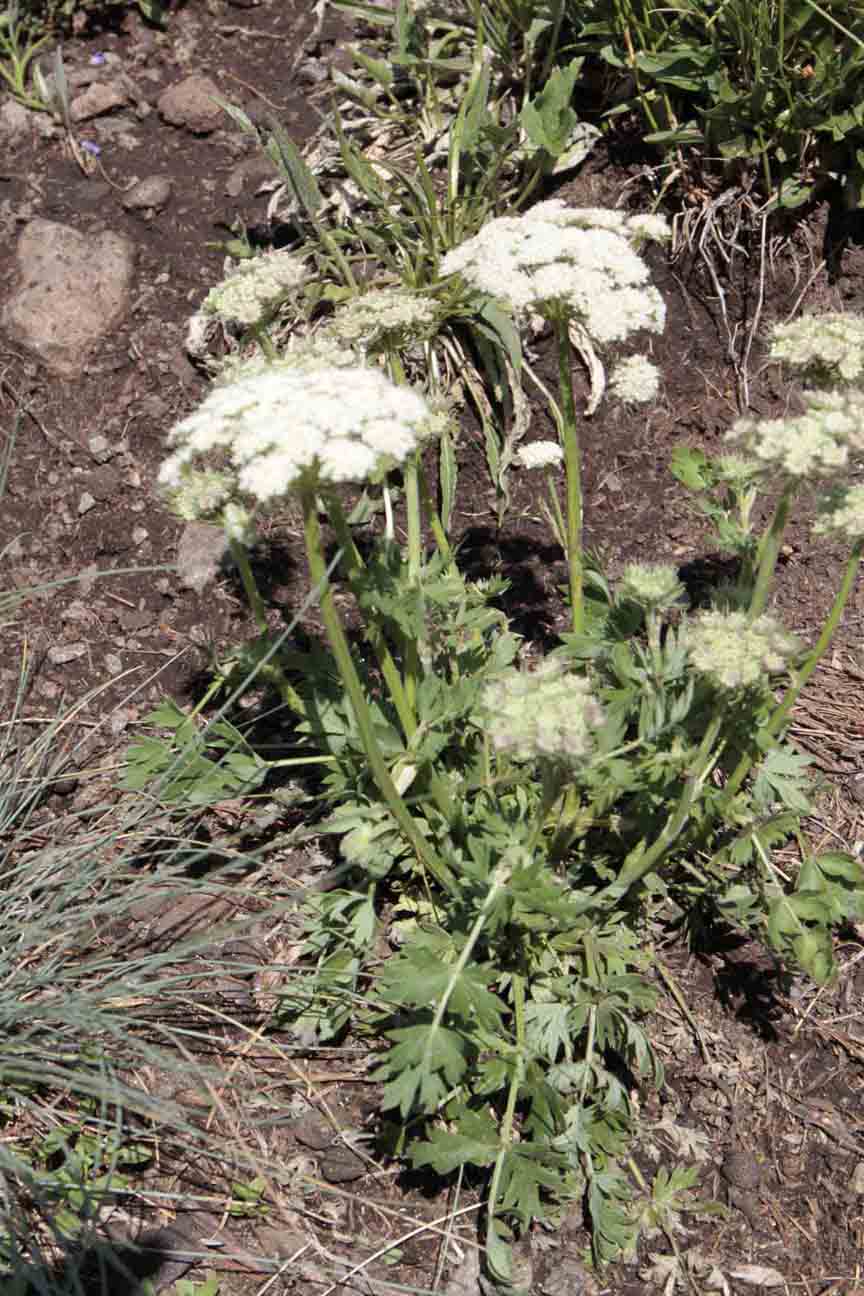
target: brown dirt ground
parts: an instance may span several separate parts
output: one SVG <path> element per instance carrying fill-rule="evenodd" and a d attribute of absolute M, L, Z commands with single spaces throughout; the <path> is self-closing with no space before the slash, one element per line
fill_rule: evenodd
<path fill-rule="evenodd" d="M 230 129 L 198 140 L 178 133 L 153 114 L 138 125 L 147 168 L 174 179 L 174 204 L 150 222 L 124 212 L 117 198 L 144 154 L 105 150 L 102 174 L 83 177 L 60 137 L 22 147 L 0 178 L 6 237 L 0 249 L 0 282 L 9 274 L 15 230 L 30 216 L 42 215 L 86 229 L 97 223 L 127 232 L 138 246 L 138 305 L 77 383 L 64 385 L 8 341 L 0 340 L 0 405 L 5 436 L 24 406 L 2 508 L 0 547 L 19 536 L 4 561 L 0 587 L 76 577 L 84 570 L 166 565 L 164 571 L 120 574 L 83 591 L 75 582 L 28 602 L 2 637 L 2 683 L 14 689 L 23 648 L 37 665 L 31 700 L 35 709 L 103 690 L 83 707 L 79 722 L 94 731 L 87 755 L 108 751 L 155 699 L 169 692 L 183 699 L 210 646 L 232 646 L 251 631 L 238 587 L 227 575 L 200 596 L 180 587 L 171 567 L 180 526 L 162 507 L 152 487 L 170 426 L 199 400 L 205 387 L 181 349 L 187 316 L 221 272 L 222 253 L 209 247 L 235 219 L 262 226 L 268 196 L 226 197 L 221 180 L 239 155 Z M 661 952 L 689 1007 L 688 1019 L 665 988 L 655 1036 L 669 1072 L 663 1093 L 642 1098 L 659 1156 L 675 1160 L 668 1119 L 703 1136 L 702 1194 L 732 1200 L 729 1214 L 718 1220 L 688 1219 L 678 1249 L 697 1248 L 727 1275 L 755 1264 L 779 1270 L 789 1291 L 850 1296 L 864 1285 L 863 949 L 852 932 L 838 942 L 840 981 L 828 990 L 784 985 L 756 946 L 735 943 L 695 960 L 674 942 Z M 678 442 L 716 451 L 737 411 L 743 376 L 730 357 L 755 329 L 747 370 L 750 408 L 765 414 L 782 409 L 786 397 L 776 372 L 762 363 L 764 327 L 803 303 L 812 310 L 864 302 L 864 257 L 852 246 L 831 280 L 823 262 L 824 210 L 775 235 L 759 309 L 758 230 L 721 277 L 727 320 L 703 259 L 686 255 L 671 265 L 655 254 L 655 280 L 668 301 L 668 329 L 651 347 L 664 375 L 663 397 L 647 415 L 601 410 L 585 435 L 587 538 L 614 570 L 631 557 L 701 565 L 711 560 L 704 532 L 666 466 Z M 167 36 L 155 36 L 131 16 L 111 32 L 82 32 L 66 49 L 67 60 L 110 49 L 164 85 L 176 76 L 181 46 L 194 70 L 217 76 L 229 97 L 253 115 L 271 104 L 299 143 L 317 122 L 305 83 L 285 78 L 285 60 L 308 28 L 307 7 L 278 0 L 253 8 L 217 3 L 193 4 L 173 14 Z M 430 1199 L 383 1164 L 336 1192 L 317 1177 L 327 1150 L 290 1120 L 271 1137 L 284 1152 L 285 1180 L 265 1226 L 282 1228 L 319 1266 L 297 1263 L 276 1282 L 312 1294 L 334 1255 L 354 1264 L 402 1233 L 447 1213 L 447 1199 Z M 455 532 L 473 569 L 503 573 L 512 581 L 511 610 L 520 632 L 542 643 L 563 626 L 556 561 L 530 488 L 517 480 L 510 519 L 498 535 L 480 442 L 467 424 L 462 439 Z M 859 806 L 848 790 L 864 744 L 860 642 L 864 589 L 858 584 L 834 648 L 797 713 L 794 734 L 827 777 L 819 815 L 808 826 L 817 845 L 850 847 L 864 836 Z M 301 1077 L 312 1107 L 338 1127 L 365 1125 L 375 1095 L 348 1055 L 285 1058 L 258 1042 L 259 1058 L 245 1046 L 243 1064 L 270 1078 L 277 1113 Z M 806 636 L 818 628 L 839 577 L 840 554 L 810 543 L 803 523 L 791 531 L 776 599 L 788 622 Z M 256 561 L 270 588 L 274 619 L 297 604 L 305 580 L 298 533 L 290 515 L 273 519 Z M 534 1235 L 535 1289 L 551 1295 L 592 1289 L 578 1263 L 586 1238 L 577 1218 L 553 1235 Z M 582 205 L 638 201 L 639 169 L 599 150 L 559 194 Z M 199 1270 L 222 1275 L 222 1293 L 258 1291 L 267 1275 L 247 1257 L 274 1248 L 254 1221 L 228 1227 L 229 1244 Z M 429 1291 L 440 1252 L 441 1234 L 422 1230 L 403 1245 L 397 1266 L 370 1265 L 371 1277 Z M 119 493 L 79 518 L 75 504 L 96 468 L 87 446 L 94 431 L 125 444 Z M 602 1277 L 602 1291 L 621 1295 L 659 1289 L 634 1267 L 620 1266 Z M 58 668 L 44 658 L 49 646 L 84 639 L 88 652 Z M 337 50 L 339 33 L 332 25 L 323 32 L 321 54 Z M 729 1291 L 757 1291 L 752 1274 L 729 1280 Z M 455 1230 L 470 1257 L 472 1214 Z M 107 653 L 122 660 L 123 676 L 106 677 Z M 293 1188 L 298 1165 L 319 1185 Z M 532 435 L 547 435 L 546 415 L 538 408 Z M 741 1145 L 746 1153 L 745 1174 L 727 1154 Z M 149 533 L 143 546 L 129 539 L 136 525 Z M 669 1251 L 661 1237 L 640 1252 Z"/>

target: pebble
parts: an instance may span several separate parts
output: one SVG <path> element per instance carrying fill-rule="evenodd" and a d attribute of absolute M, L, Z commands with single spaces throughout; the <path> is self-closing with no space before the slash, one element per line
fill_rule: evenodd
<path fill-rule="evenodd" d="M 47 656 L 52 665 L 62 665 L 84 656 L 88 650 L 88 645 L 82 641 L 70 644 L 54 646 L 48 650 Z"/>
<path fill-rule="evenodd" d="M 341 1183 L 350 1182 L 365 1176 L 368 1168 L 366 1162 L 357 1154 L 343 1145 L 337 1144 L 324 1154 L 320 1164 L 320 1171 L 323 1178 L 332 1183 Z"/>
<path fill-rule="evenodd" d="M 122 207 L 128 211 L 152 211 L 157 212 L 164 208 L 171 198 L 173 191 L 172 181 L 166 177 L 154 175 L 140 180 L 125 192 L 121 200 Z"/>

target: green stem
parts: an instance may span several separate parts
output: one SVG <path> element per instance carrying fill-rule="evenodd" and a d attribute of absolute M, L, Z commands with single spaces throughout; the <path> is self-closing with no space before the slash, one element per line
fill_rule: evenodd
<path fill-rule="evenodd" d="M 561 794 L 562 786 L 562 777 L 551 761 L 541 761 L 542 790 L 541 803 L 536 814 L 534 826 L 527 843 L 527 850 L 533 854 L 546 827 L 547 818 L 554 804 Z"/>
<path fill-rule="evenodd" d="M 619 902 L 632 886 L 652 871 L 680 834 L 689 818 L 691 810 L 701 788 L 713 769 L 720 753 L 712 750 L 722 724 L 723 716 L 719 712 L 709 724 L 693 762 L 693 770 L 686 779 L 676 807 L 652 846 L 643 853 L 637 853 L 630 864 L 626 861 L 618 878 L 600 892 L 598 899 Z"/>
<path fill-rule="evenodd" d="M 418 479 L 418 451 L 409 457 L 403 465 L 403 480 L 406 502 L 408 578 L 410 586 L 418 591 L 418 595 L 422 595 L 421 571 L 422 565 L 422 541 L 421 512 Z M 405 674 L 405 691 L 410 706 L 416 711 L 416 697 L 420 671 L 417 635 L 403 635 L 402 640 Z"/>
<path fill-rule="evenodd" d="M 749 612 L 750 621 L 754 620 L 764 612 L 790 510 L 791 504 L 797 489 L 797 482 L 791 480 L 785 486 L 777 503 L 771 523 L 759 546 L 758 569 L 755 586 L 752 595 Z"/>
<path fill-rule="evenodd" d="M 842 580 L 818 640 L 769 720 L 759 733 L 766 738 L 776 737 L 784 726 L 797 700 L 831 643 L 854 585 L 864 549 L 864 539 L 855 544 L 846 565 Z M 726 784 L 718 812 L 721 816 L 726 810 L 753 766 L 755 758 L 749 753 L 744 753 Z"/>
<path fill-rule="evenodd" d="M 253 335 L 260 346 L 265 357 L 268 361 L 273 362 L 278 358 L 278 354 L 267 330 L 263 325 L 259 324 L 250 329 Z"/>
<path fill-rule="evenodd" d="M 551 505 L 551 517 L 556 540 L 565 552 L 567 547 L 566 537 L 567 533 L 556 488 L 551 471 L 547 469 L 545 474 Z"/>
<path fill-rule="evenodd" d="M 421 464 L 418 469 L 418 480 L 423 508 L 434 537 L 438 550 L 447 561 L 452 574 L 459 574 L 450 542 L 446 534 L 438 511 L 432 499 L 425 473 Z"/>
<path fill-rule="evenodd" d="M 583 594 L 584 578 L 582 544 L 583 507 L 581 477 L 581 463 L 575 404 L 572 382 L 572 354 L 567 317 L 559 310 L 554 319 L 558 345 L 559 387 L 562 416 L 562 432 L 567 484 L 567 507 L 566 530 L 572 625 L 573 633 L 582 634 L 584 630 L 584 601 Z"/>
<path fill-rule="evenodd" d="M 496 1160 L 489 1189 L 487 1212 L 487 1256 L 492 1257 L 500 1252 L 497 1236 L 494 1231 L 495 1215 L 504 1165 L 512 1143 L 516 1107 L 525 1069 L 525 1006 L 524 981 L 521 975 L 514 974 L 512 978 L 516 1032 L 516 1063 L 510 1081 L 506 1106 L 501 1126 L 500 1147 Z M 509 1276 L 502 1273 L 501 1278 Z"/>
<path fill-rule="evenodd" d="M 373 622 L 368 625 L 366 633 L 378 661 L 379 666 L 406 740 L 410 741 L 417 728 L 416 714 L 405 690 L 401 676 L 380 627 Z M 350 583 L 355 575 L 364 569 L 365 565 L 352 536 L 340 501 L 334 492 L 327 496 L 328 515 L 346 560 L 346 576 Z"/>
<path fill-rule="evenodd" d="M 250 606 L 260 631 L 266 635 L 268 631 L 265 606 L 257 587 L 246 550 L 240 542 L 231 536 L 229 540 L 229 546 L 232 557 L 239 570 L 246 595 Z"/>
<path fill-rule="evenodd" d="M 376 738 L 371 715 L 336 607 L 323 556 L 314 489 L 301 489 L 306 550 L 313 587 L 320 589 L 320 609 L 334 658 L 354 714 L 359 734 L 372 776 L 381 795 L 419 860 L 446 891 L 452 894 L 456 889 L 454 876 L 446 863 L 437 856 L 420 832 L 395 786 Z"/>

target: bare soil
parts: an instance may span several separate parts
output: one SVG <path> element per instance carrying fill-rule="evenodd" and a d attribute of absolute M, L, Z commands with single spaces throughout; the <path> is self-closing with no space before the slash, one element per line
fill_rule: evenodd
<path fill-rule="evenodd" d="M 172 567 L 181 526 L 163 507 L 153 487 L 169 427 L 200 400 L 206 386 L 182 350 L 187 317 L 223 270 L 218 243 L 238 220 L 267 242 L 267 194 L 253 182 L 231 195 L 225 181 L 250 154 L 232 125 L 198 138 L 169 125 L 154 112 L 134 123 L 136 147 L 117 147 L 101 118 L 81 130 L 102 146 L 100 170 L 83 175 L 61 132 L 22 141 L 0 166 L 0 282 L 8 281 L 17 231 L 33 216 L 127 233 L 137 247 L 136 295 L 130 315 L 74 384 L 52 377 L 10 339 L 0 339 L 0 405 L 4 437 L 17 433 L 2 505 L 0 587 L 69 582 L 27 603 L 1 635 L 0 683 L 12 696 L 24 652 L 35 667 L 28 705 L 33 713 L 80 701 L 79 725 L 91 735 L 87 757 L 115 753 L 131 726 L 166 692 L 185 702 L 209 656 L 253 634 L 238 583 L 227 570 L 200 594 L 182 586 Z M 674 940 L 660 953 L 668 972 L 655 1034 L 668 1071 L 662 1093 L 641 1095 L 648 1134 L 638 1162 L 701 1159 L 701 1191 L 728 1204 L 722 1218 L 685 1218 L 678 1251 L 699 1251 L 691 1290 L 708 1290 L 710 1263 L 726 1275 L 730 1292 L 757 1292 L 775 1269 L 789 1291 L 850 1296 L 864 1288 L 864 1031 L 862 942 L 852 930 L 838 938 L 840 981 L 824 991 L 784 980 L 760 948 L 731 940 L 695 958 Z M 814 311 L 864 305 L 864 256 L 851 242 L 829 272 L 824 259 L 828 211 L 821 209 L 768 236 L 771 256 L 759 275 L 759 224 L 715 281 L 695 246 L 673 263 L 654 253 L 655 279 L 668 305 L 668 328 L 650 347 L 664 378 L 662 398 L 647 414 L 601 410 L 585 429 L 587 543 L 603 554 L 613 574 L 628 559 L 673 560 L 698 584 L 722 563 L 667 466 L 679 442 L 716 452 L 745 395 L 750 409 L 764 415 L 785 409 L 788 393 L 764 358 L 765 327 L 800 305 Z M 216 1206 L 204 1219 L 160 1220 L 152 1279 L 162 1289 L 180 1274 L 220 1273 L 223 1293 L 259 1291 L 271 1272 L 253 1257 L 278 1254 L 290 1262 L 270 1289 L 317 1293 L 393 1238 L 410 1233 L 394 1266 L 373 1260 L 355 1283 L 397 1282 L 424 1291 L 441 1281 L 473 1292 L 474 1213 L 460 1216 L 441 1276 L 442 1223 L 452 1202 L 399 1175 L 398 1167 L 345 1151 L 338 1130 L 370 1129 L 376 1094 L 349 1051 L 306 1058 L 259 1041 L 226 1050 L 226 1085 L 253 1077 L 282 1119 L 268 1136 L 287 1167 L 277 1202 L 263 1219 L 231 1220 Z M 252 117 L 273 111 L 300 145 L 317 126 L 316 70 L 341 57 L 345 34 L 331 21 L 305 51 L 313 21 L 305 4 L 276 0 L 255 7 L 217 2 L 173 12 L 166 35 L 151 32 L 131 13 L 112 31 L 81 30 L 64 51 L 70 65 L 109 50 L 155 95 L 183 71 L 205 72 Z M 511 581 L 509 608 L 521 633 L 543 645 L 564 626 L 561 559 L 540 518 L 533 483 L 517 480 L 511 515 L 498 532 L 480 437 L 465 423 L 454 534 L 472 571 L 501 573 Z M 807 826 L 815 845 L 857 848 L 864 833 L 854 787 L 864 741 L 860 646 L 864 592 L 859 583 L 830 656 L 797 713 L 793 734 L 826 777 L 820 816 Z M 593 1290 L 628 1296 L 662 1287 L 648 1254 L 671 1251 L 664 1236 L 643 1244 L 637 1262 L 593 1278 L 582 1265 L 586 1234 L 576 1213 L 558 1231 L 533 1234 L 533 1290 L 554 1296 Z M 803 523 L 790 533 L 776 597 L 786 621 L 807 638 L 819 627 L 840 577 L 842 554 L 812 542 Z M 302 601 L 306 575 L 296 518 L 274 517 L 255 559 L 276 625 Z M 640 204 L 640 167 L 600 147 L 557 192 L 576 205 Z M 159 215 L 125 212 L 119 199 L 133 178 L 156 173 L 172 179 L 174 198 Z M 254 995 L 279 942 L 260 932 L 224 994 Z M 45 813 L 110 793 L 110 783 L 71 772 Z M 175 1256 L 215 1233 L 221 1240 L 192 1271 Z M 94 458 L 89 440 L 100 432 L 117 451 L 107 465 Z M 538 406 L 530 436 L 549 435 L 548 415 Z M 283 878 L 302 873 L 303 859 L 280 859 Z M 691 1014 L 685 1017 L 668 987 L 677 983 Z M 117 573 L 96 583 L 77 578 L 95 570 Z M 540 341 L 538 368 L 548 373 L 551 361 Z M 687 1151 L 669 1126 L 692 1132 Z M 228 806 L 222 820 L 242 821 L 242 809 Z M 96 504 L 79 512 L 85 491 Z"/>

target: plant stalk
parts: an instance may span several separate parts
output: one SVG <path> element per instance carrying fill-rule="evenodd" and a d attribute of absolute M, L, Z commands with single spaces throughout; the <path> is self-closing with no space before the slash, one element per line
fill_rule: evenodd
<path fill-rule="evenodd" d="M 454 876 L 446 863 L 437 856 L 420 832 L 396 788 L 375 736 L 371 715 L 336 607 L 321 548 L 321 537 L 314 489 L 304 488 L 301 492 L 304 521 L 304 535 L 312 584 L 321 590 L 320 609 L 336 664 L 350 702 L 371 773 L 381 795 L 419 860 L 446 891 L 452 894 L 456 889 Z"/>
<path fill-rule="evenodd" d="M 562 311 L 557 311 L 554 320 L 558 349 L 559 375 L 559 388 L 562 417 L 562 434 L 566 474 L 567 498 L 566 535 L 571 607 L 571 621 L 573 632 L 581 635 L 584 631 L 584 570 L 582 546 L 583 511 L 580 450 L 572 381 L 572 356 L 568 320 Z"/>
<path fill-rule="evenodd" d="M 797 700 L 831 643 L 854 585 L 864 550 L 864 540 L 860 540 L 854 546 L 847 562 L 841 582 L 818 640 L 769 720 L 760 732 L 766 739 L 776 737 L 784 726 Z M 718 812 L 722 816 L 741 786 L 754 764 L 754 757 L 746 752 L 741 757 L 736 768 L 726 784 Z"/>
<path fill-rule="evenodd" d="M 776 507 L 770 526 L 764 535 L 759 546 L 757 577 L 750 604 L 749 618 L 752 622 L 764 612 L 783 537 L 788 520 L 791 504 L 797 489 L 797 483 L 791 480 L 785 486 Z"/>

